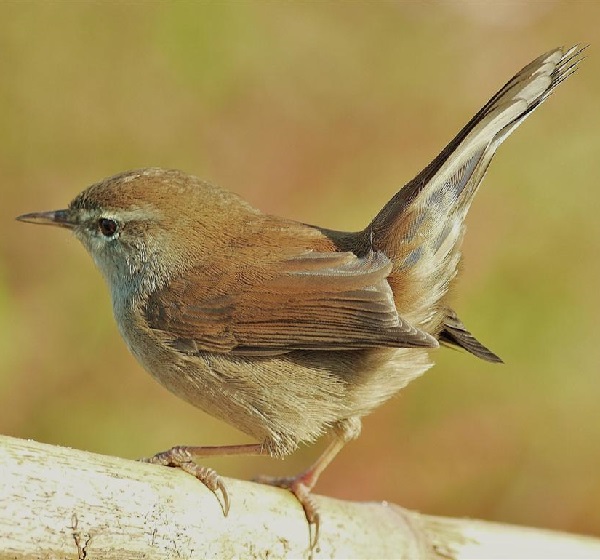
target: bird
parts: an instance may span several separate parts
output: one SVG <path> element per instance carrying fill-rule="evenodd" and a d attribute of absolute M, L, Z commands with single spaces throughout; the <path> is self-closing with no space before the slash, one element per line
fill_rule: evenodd
<path fill-rule="evenodd" d="M 132 354 L 155 379 L 182 399 L 248 434 L 256 443 L 220 446 L 177 446 L 144 460 L 181 469 L 195 476 L 220 498 L 226 515 L 231 501 L 220 475 L 196 462 L 203 456 L 256 454 L 283 457 L 327 434 L 332 439 L 323 453 L 307 470 L 295 476 L 260 480 L 289 489 L 299 499 L 313 533 L 312 544 L 318 540 L 320 512 L 311 492 L 319 477 L 344 446 L 361 433 L 361 419 L 432 367 L 432 354 L 440 345 L 462 349 L 483 360 L 501 363 L 501 359 L 470 333 L 451 306 L 449 290 L 457 276 L 467 212 L 498 146 L 578 67 L 585 46 L 550 50 L 523 68 L 496 93 L 429 165 L 397 192 L 363 230 L 347 233 L 262 213 L 235 194 L 179 170 L 148 168 L 124 172 L 95 183 L 76 196 L 65 210 L 24 214 L 17 220 L 67 228 L 83 243 L 107 282 L 119 331 Z"/>

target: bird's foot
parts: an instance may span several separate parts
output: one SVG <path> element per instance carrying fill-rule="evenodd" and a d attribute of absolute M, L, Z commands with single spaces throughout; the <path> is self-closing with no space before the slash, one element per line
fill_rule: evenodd
<path fill-rule="evenodd" d="M 229 494 L 221 478 L 214 469 L 198 465 L 194 460 L 193 455 L 187 447 L 181 446 L 176 446 L 166 451 L 158 453 L 152 457 L 139 459 L 142 462 L 161 465 L 174 468 L 178 468 L 191 475 L 204 484 L 214 494 L 221 505 L 224 515 L 227 516 L 230 508 L 230 501 Z"/>
<path fill-rule="evenodd" d="M 294 477 L 281 477 L 259 476 L 254 479 L 257 482 L 286 489 L 293 493 L 296 498 L 303 508 L 309 527 L 310 534 L 309 538 L 311 557 L 316 548 L 319 540 L 320 522 L 320 515 L 318 506 L 311 492 L 311 490 L 314 485 L 314 477 L 311 470 Z"/>

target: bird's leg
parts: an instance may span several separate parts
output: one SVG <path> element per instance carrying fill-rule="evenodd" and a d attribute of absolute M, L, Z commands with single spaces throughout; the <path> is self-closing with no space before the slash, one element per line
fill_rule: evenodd
<path fill-rule="evenodd" d="M 139 460 L 143 462 L 178 468 L 193 476 L 201 482 L 219 498 L 219 490 L 222 496 L 222 508 L 226 517 L 230 508 L 230 500 L 228 492 L 221 478 L 214 469 L 198 465 L 195 461 L 195 457 L 238 455 L 262 455 L 267 453 L 262 444 L 239 444 L 241 445 L 217 446 L 176 446 L 166 451 L 161 452 L 151 457 Z"/>
<path fill-rule="evenodd" d="M 334 437 L 326 449 L 308 469 L 294 477 L 277 477 L 261 476 L 254 479 L 258 482 L 288 489 L 294 494 L 302 506 L 310 528 L 314 527 L 314 531 L 311 536 L 310 543 L 311 551 L 315 549 L 319 539 L 320 521 L 319 509 L 311 493 L 312 488 L 314 487 L 322 473 L 344 446 L 348 442 L 358 437 L 361 427 L 360 418 L 351 418 L 338 423 L 335 427 Z"/>

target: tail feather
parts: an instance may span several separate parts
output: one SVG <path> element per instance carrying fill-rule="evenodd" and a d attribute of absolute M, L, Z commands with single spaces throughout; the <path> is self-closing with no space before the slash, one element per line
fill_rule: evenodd
<path fill-rule="evenodd" d="M 393 290 L 398 311 L 406 319 L 415 325 L 430 332 L 441 332 L 444 328 L 445 307 L 443 299 L 456 272 L 460 259 L 460 246 L 465 229 L 464 220 L 477 189 L 497 148 L 552 92 L 565 79 L 574 72 L 577 65 L 582 59 L 583 48 L 576 46 L 569 49 L 556 49 L 541 56 L 523 68 L 482 108 L 431 163 L 388 202 L 366 230 L 373 247 L 384 252 L 393 261 L 393 269 L 388 279 Z"/>
<path fill-rule="evenodd" d="M 444 345 L 461 348 L 482 359 L 494 363 L 503 363 L 502 359 L 476 339 L 466 328 L 453 310 L 448 309 L 444 321 L 443 328 L 439 334 L 439 341 Z"/>

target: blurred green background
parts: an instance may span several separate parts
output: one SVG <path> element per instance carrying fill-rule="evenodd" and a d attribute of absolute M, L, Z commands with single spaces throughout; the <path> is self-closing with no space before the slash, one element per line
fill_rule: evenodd
<path fill-rule="evenodd" d="M 532 59 L 555 46 L 596 40 L 600 21 L 600 2 L 554 2 L 134 3 L 3 3 L 0 7 L 0 229 L 0 429 L 1 433 L 135 459 L 178 444 L 240 443 L 248 438 L 173 397 L 150 378 L 128 353 L 113 322 L 107 290 L 87 254 L 67 232 L 16 223 L 16 214 L 64 207 L 84 186 L 121 170 L 147 166 L 178 167 L 237 192 L 263 210 L 335 229 L 362 229 L 396 189 L 415 175 L 506 80 Z M 469 214 L 463 273 L 455 289 L 458 313 L 478 337 L 504 358 L 506 366 L 494 366 L 453 350 L 436 351 L 437 366 L 365 420 L 362 436 L 343 451 L 316 487 L 319 493 L 355 500 L 387 500 L 431 514 L 474 517 L 600 535 L 600 344 L 598 340 L 600 225 L 600 157 L 600 52 L 594 43 L 580 69 L 501 149 Z M 323 447 L 323 441 L 284 460 L 231 458 L 212 461 L 222 474 L 248 478 L 256 474 L 290 474 L 304 468 Z"/>

